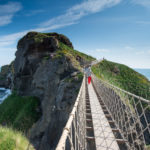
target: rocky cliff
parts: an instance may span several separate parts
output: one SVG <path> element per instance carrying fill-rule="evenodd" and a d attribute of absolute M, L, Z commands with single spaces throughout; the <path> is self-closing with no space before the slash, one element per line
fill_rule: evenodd
<path fill-rule="evenodd" d="M 2 66 L 0 74 L 0 87 L 9 88 L 11 88 L 11 84 L 13 83 L 11 83 L 13 75 L 13 62 L 9 65 Z"/>
<path fill-rule="evenodd" d="M 68 118 L 69 114 L 71 111 L 79 90 L 83 76 L 82 71 L 82 67 L 86 64 L 90 63 L 93 59 L 93 58 L 77 51 L 73 50 L 73 46 L 69 39 L 65 36 L 60 34 L 54 33 L 44 33 L 30 32 L 21 39 L 18 43 L 17 47 L 16 58 L 14 62 L 14 71 L 12 87 L 19 95 L 24 96 L 35 96 L 40 99 L 41 103 L 41 108 L 40 108 L 42 115 L 40 119 L 33 125 L 30 131 L 29 137 L 34 146 L 40 150 L 51 150 L 55 148 Z"/>

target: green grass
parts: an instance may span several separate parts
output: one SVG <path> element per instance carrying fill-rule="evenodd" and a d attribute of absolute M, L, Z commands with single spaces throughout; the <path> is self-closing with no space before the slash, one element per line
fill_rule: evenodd
<path fill-rule="evenodd" d="M 27 150 L 27 149 L 29 145 L 29 150 L 34 150 L 33 146 L 30 144 L 29 143 L 29 142 L 26 137 L 21 134 L 21 133 L 10 128 L 8 128 L 0 126 L 0 150 Z"/>
<path fill-rule="evenodd" d="M 146 148 L 146 150 L 150 150 L 150 145 L 147 145 Z"/>
<path fill-rule="evenodd" d="M 9 127 L 11 127 L 17 130 L 19 130 L 27 134 L 28 131 L 35 122 L 39 119 L 40 115 L 37 111 L 37 109 L 39 106 L 39 100 L 33 97 L 24 97 L 18 96 L 14 93 L 6 99 L 1 105 L 0 103 L 0 124 L 5 125 L 6 125 Z"/>
<path fill-rule="evenodd" d="M 43 39 L 49 37 L 50 37 L 50 36 L 44 33 L 36 32 L 32 31 L 34 32 L 30 32 L 26 35 L 28 39 L 29 40 L 33 40 L 37 43 L 43 42 Z M 26 37 L 23 37 L 23 38 L 18 41 L 20 42 Z"/>
<path fill-rule="evenodd" d="M 93 73 L 98 77 L 114 85 L 132 93 L 136 95 L 141 96 L 147 99 L 150 99 L 150 82 L 147 78 L 142 75 L 138 73 L 132 69 L 124 65 L 112 62 L 105 60 L 102 61 L 102 62 L 93 66 L 92 69 Z"/>
<path fill-rule="evenodd" d="M 85 63 L 89 63 L 94 60 L 96 59 L 91 56 L 89 56 L 78 51 L 73 49 L 70 47 L 61 42 L 59 42 L 59 49 L 56 53 L 54 58 L 57 59 L 59 59 L 65 56 L 70 59 L 71 62 L 76 69 L 77 67 L 77 70 L 83 70 L 80 68 L 84 66 L 81 65 L 83 65 L 82 63 L 83 61 L 85 65 Z M 81 60 L 78 60 L 79 59 Z"/>
<path fill-rule="evenodd" d="M 87 61 L 91 62 L 92 61 L 96 59 L 91 56 L 87 55 L 83 53 L 73 49 L 61 42 L 59 42 L 60 50 L 61 48 L 62 53 L 67 54 L 71 54 L 75 57 L 79 56 Z"/>
<path fill-rule="evenodd" d="M 65 79 L 65 82 L 70 82 L 68 83 L 76 82 L 74 83 L 81 82 L 83 78 L 83 73 L 81 72 L 79 73 L 74 77 L 69 77 Z"/>

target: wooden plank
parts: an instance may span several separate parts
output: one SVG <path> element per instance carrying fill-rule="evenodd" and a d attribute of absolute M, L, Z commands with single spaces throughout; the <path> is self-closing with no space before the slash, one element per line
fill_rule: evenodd
<path fill-rule="evenodd" d="M 96 94 L 93 88 L 92 84 L 90 84 L 88 85 L 89 97 L 91 107 L 91 111 L 93 123 L 94 134 L 95 138 L 96 150 L 119 150 L 119 148 L 118 143 L 117 143 L 111 128 L 106 117 L 100 104 Z M 107 117 L 111 117 L 109 116 L 107 115 Z"/>

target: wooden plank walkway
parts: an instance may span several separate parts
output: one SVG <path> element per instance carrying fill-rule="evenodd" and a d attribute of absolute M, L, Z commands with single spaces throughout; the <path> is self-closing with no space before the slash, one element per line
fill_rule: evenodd
<path fill-rule="evenodd" d="M 91 108 L 92 118 L 93 122 L 94 134 L 95 138 L 96 150 L 120 150 L 118 145 L 116 141 L 113 133 L 111 128 L 105 115 L 99 102 L 96 94 L 92 85 L 93 84 L 89 84 L 88 86 L 89 96 Z"/>

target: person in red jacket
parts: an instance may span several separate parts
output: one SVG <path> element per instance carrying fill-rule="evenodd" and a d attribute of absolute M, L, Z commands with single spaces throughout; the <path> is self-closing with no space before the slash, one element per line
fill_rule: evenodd
<path fill-rule="evenodd" d="M 88 84 L 92 83 L 91 82 L 91 76 L 88 76 Z"/>
<path fill-rule="evenodd" d="M 92 83 L 91 82 L 91 72 L 90 67 L 86 69 L 86 73 L 88 80 L 88 84 Z"/>

